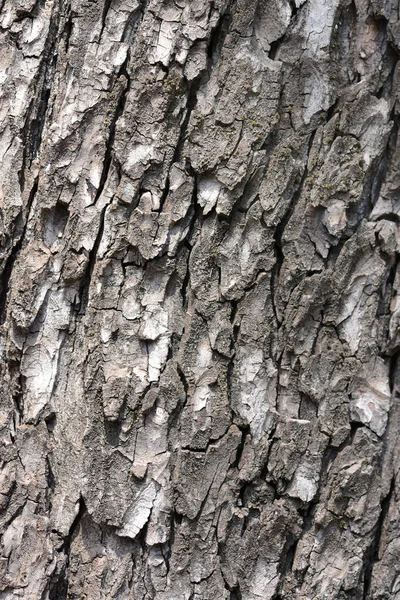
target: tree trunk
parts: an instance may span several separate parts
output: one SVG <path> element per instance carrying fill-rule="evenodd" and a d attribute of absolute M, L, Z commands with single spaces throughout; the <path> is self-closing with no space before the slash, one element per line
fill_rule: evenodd
<path fill-rule="evenodd" d="M 1 525 L 0 600 L 267 600 L 400 599 L 399 350 L 400 288 L 400 144 L 398 140 L 400 23 L 398 0 L 4 0 L 0 1 L 1 296 Z"/>

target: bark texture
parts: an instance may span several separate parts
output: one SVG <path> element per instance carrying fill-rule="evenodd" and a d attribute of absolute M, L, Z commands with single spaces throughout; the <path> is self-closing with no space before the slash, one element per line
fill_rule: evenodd
<path fill-rule="evenodd" d="M 400 599 L 399 352 L 400 293 L 400 142 L 398 138 L 400 25 L 398 0 L 4 0 L 0 1 L 1 414 L 1 490 L 0 599 L 53 600 L 375 600 Z"/>

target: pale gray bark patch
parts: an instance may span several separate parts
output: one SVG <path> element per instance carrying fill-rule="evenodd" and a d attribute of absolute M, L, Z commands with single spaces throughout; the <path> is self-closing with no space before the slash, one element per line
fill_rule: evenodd
<path fill-rule="evenodd" d="M 198 0 L 3 0 L 0 4 L 0 170 L 1 487 L 0 599 L 5 600 L 260 600 L 384 600 L 400 598 L 399 427 L 399 219 L 399 8 L 397 0 Z"/>

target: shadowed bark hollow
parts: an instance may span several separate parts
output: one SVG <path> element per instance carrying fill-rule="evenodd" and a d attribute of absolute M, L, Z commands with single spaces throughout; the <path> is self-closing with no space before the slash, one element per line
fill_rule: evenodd
<path fill-rule="evenodd" d="M 400 600 L 399 362 L 400 282 L 399 0 L 0 0 L 0 353 L 0 457 L 0 600 Z"/>

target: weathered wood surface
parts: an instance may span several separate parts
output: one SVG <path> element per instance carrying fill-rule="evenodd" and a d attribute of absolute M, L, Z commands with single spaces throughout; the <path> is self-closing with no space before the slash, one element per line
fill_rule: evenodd
<path fill-rule="evenodd" d="M 400 26 L 398 0 L 70 0 L 4 0 L 0 3 L 1 415 L 1 497 L 0 600 L 269 600 L 400 599 L 399 350 L 400 148 L 398 139 Z"/>

